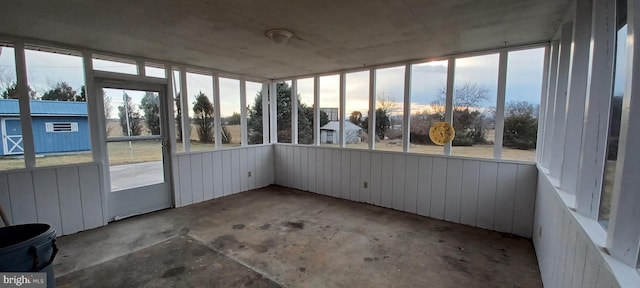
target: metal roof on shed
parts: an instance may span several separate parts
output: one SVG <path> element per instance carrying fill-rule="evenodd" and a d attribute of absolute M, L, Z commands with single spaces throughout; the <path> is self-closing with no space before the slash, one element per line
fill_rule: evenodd
<path fill-rule="evenodd" d="M 37 100 L 31 100 L 30 103 L 31 116 L 87 116 L 87 102 L 56 101 Z M 0 99 L 0 115 L 4 115 L 19 116 L 19 105 L 17 99 Z"/>

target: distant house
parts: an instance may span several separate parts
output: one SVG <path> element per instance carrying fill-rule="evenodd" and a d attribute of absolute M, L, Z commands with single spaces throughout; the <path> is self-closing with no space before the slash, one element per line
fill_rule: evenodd
<path fill-rule="evenodd" d="M 322 144 L 338 144 L 340 137 L 340 132 L 339 121 L 331 121 L 320 128 L 320 140 Z M 354 124 L 349 121 L 344 121 L 346 144 L 353 144 L 361 142 L 360 133 L 362 128 Z"/>
<path fill-rule="evenodd" d="M 86 151 L 90 150 L 90 138 L 88 125 L 87 104 L 83 102 L 51 101 L 31 100 L 30 105 L 34 142 L 36 154 L 62 153 L 69 152 Z M 18 99 L 0 99 L 0 132 L 2 136 L 2 145 L 0 145 L 0 155 L 20 155 L 24 153 Z"/>

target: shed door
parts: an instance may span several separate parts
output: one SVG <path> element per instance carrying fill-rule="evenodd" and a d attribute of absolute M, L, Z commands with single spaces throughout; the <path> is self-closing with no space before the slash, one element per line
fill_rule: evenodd
<path fill-rule="evenodd" d="M 23 154 L 24 152 L 22 136 L 21 128 L 21 124 L 19 118 L 7 118 L 2 120 L 3 153 L 5 155 L 10 155 Z"/>

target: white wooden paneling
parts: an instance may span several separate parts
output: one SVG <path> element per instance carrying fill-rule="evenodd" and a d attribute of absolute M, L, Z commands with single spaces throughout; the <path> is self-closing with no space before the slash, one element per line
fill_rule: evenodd
<path fill-rule="evenodd" d="M 179 163 L 179 158 L 181 157 L 175 156 L 173 157 L 172 158 L 172 179 L 173 193 L 174 203 L 175 207 L 181 207 L 182 205 L 181 194 Z M 106 195 L 105 198 L 106 200 Z"/>
<path fill-rule="evenodd" d="M 343 164 L 341 160 L 341 150 L 330 149 L 332 156 L 332 179 L 329 183 L 331 183 L 331 190 L 330 188 L 331 193 L 330 195 L 334 197 L 341 197 L 341 165 Z"/>
<path fill-rule="evenodd" d="M 462 190 L 463 168 L 463 160 L 457 159 L 450 159 L 447 164 L 446 175 L 445 204 L 445 220 L 456 223 L 460 223 L 461 188 Z"/>
<path fill-rule="evenodd" d="M 414 156 L 407 156 L 405 160 L 405 176 L 404 183 L 405 181 L 404 202 L 404 211 L 416 214 L 417 212 L 417 204 L 418 182 L 418 168 L 419 170 L 418 162 L 419 158 Z"/>
<path fill-rule="evenodd" d="M 394 159 L 393 154 L 387 153 L 383 153 L 381 157 L 381 183 L 380 205 L 383 207 L 392 208 L 393 202 L 393 163 Z"/>
<path fill-rule="evenodd" d="M 392 196 L 392 208 L 397 210 L 404 211 L 404 207 L 405 171 L 405 155 L 399 154 L 393 154 L 393 169 L 392 173 L 393 177 Z"/>
<path fill-rule="evenodd" d="M 247 176 L 247 180 L 246 190 L 251 190 L 256 188 L 256 170 L 257 172 L 256 165 L 256 154 L 259 150 L 261 154 L 261 149 L 254 149 L 250 148 L 246 150 L 247 158 L 247 173 L 245 174 L 251 173 L 251 176 Z"/>
<path fill-rule="evenodd" d="M 476 220 L 478 200 L 479 173 L 480 169 L 480 162 L 472 160 L 464 160 L 462 174 L 463 176 L 461 189 L 460 218 L 460 223 L 471 226 L 476 226 Z M 532 202 L 528 204 L 533 207 Z M 531 227 L 532 220 L 528 226 Z M 529 166 L 531 167 L 536 168 L 533 166 Z"/>
<path fill-rule="evenodd" d="M 286 152 L 287 160 L 286 165 L 287 175 L 286 186 L 289 187 L 295 187 L 295 177 L 294 172 L 295 168 L 294 161 L 295 152 L 294 154 L 295 147 L 291 146 L 287 146 Z"/>
<path fill-rule="evenodd" d="M 323 151 L 323 158 L 324 162 L 323 167 L 323 176 L 320 183 L 322 189 L 320 193 L 325 195 L 332 196 L 332 184 L 331 180 L 333 175 L 332 173 L 333 163 L 333 150 L 329 149 L 320 149 L 320 151 Z"/>
<path fill-rule="evenodd" d="M 531 238 L 532 234 L 532 225 L 533 221 L 534 207 L 531 203 L 535 203 L 535 194 L 537 182 L 537 170 L 535 166 L 525 165 L 518 165 L 517 170 L 514 210 L 512 230 L 514 234 L 521 235 L 525 237 Z"/>
<path fill-rule="evenodd" d="M 6 175 L 0 174 L 0 206 L 4 210 L 10 224 L 14 223 L 13 222 L 11 205 L 11 201 L 9 192 L 9 188 L 8 184 L 7 177 Z M 4 227 L 4 223 L 0 223 L 0 227 Z M 60 231 L 62 230 L 57 230 Z"/>
<path fill-rule="evenodd" d="M 497 185 L 495 206 L 494 227 L 496 231 L 508 233 L 512 231 L 516 182 L 517 172 L 517 164 L 500 163 L 498 166 L 498 170 Z"/>
<path fill-rule="evenodd" d="M 241 152 L 239 154 L 239 181 L 240 186 L 239 191 L 247 191 L 248 189 L 249 178 L 248 173 L 249 172 L 248 165 L 248 156 L 247 156 L 249 149 L 242 149 L 237 151 Z"/>
<path fill-rule="evenodd" d="M 382 164 L 381 153 L 370 153 L 371 160 L 370 185 L 369 184 L 370 190 L 370 203 L 376 205 L 381 206 L 381 192 L 382 186 L 381 188 L 382 170 L 381 172 Z"/>
<path fill-rule="evenodd" d="M 184 206 L 189 205 L 193 203 L 192 190 L 191 170 L 190 155 L 183 155 L 178 157 L 178 172 L 180 176 L 180 197 L 181 201 L 180 206 Z"/>
<path fill-rule="evenodd" d="M 360 154 L 360 180 L 359 185 L 360 191 L 358 201 L 366 203 L 371 203 L 370 196 L 370 188 L 371 180 L 370 176 L 371 172 L 371 153 L 363 151 Z M 367 184 L 367 186 L 364 185 L 365 181 Z"/>
<path fill-rule="evenodd" d="M 62 233 L 62 222 L 58 194 L 58 189 L 57 178 L 55 169 L 46 169 L 46 170 L 33 171 L 33 177 L 38 180 L 33 182 L 35 195 L 35 202 L 38 213 L 38 223 L 46 223 L 52 226 L 56 230 L 59 235 Z M 103 222 L 101 218 L 99 222 Z M 103 215 L 100 212 L 100 217 Z M 97 203 L 100 204 L 101 200 Z"/>
<path fill-rule="evenodd" d="M 240 182 L 241 178 L 240 163 L 240 150 L 238 149 L 233 149 L 235 150 L 231 150 L 231 164 L 229 167 L 231 170 L 232 188 L 232 192 L 230 193 L 237 193 L 241 191 L 241 186 Z"/>
<path fill-rule="evenodd" d="M 352 172 L 350 159 L 353 152 L 347 150 L 343 150 L 339 152 L 341 153 L 340 160 L 341 164 L 340 167 L 341 171 L 340 176 L 340 182 L 339 193 L 338 197 L 343 199 L 347 199 L 352 200 L 350 191 L 351 185 L 350 187 L 351 181 L 351 170 Z"/>
<path fill-rule="evenodd" d="M 89 165 L 87 166 L 80 167 L 78 172 L 80 189 L 81 195 L 84 226 L 84 230 L 95 228 L 104 225 L 102 205 L 102 192 L 100 181 L 100 171 L 98 166 L 94 165 Z M 33 178 L 38 179 L 37 183 L 40 179 L 35 177 Z M 40 217 L 40 211 L 39 213 L 39 219 Z"/>
<path fill-rule="evenodd" d="M 301 165 L 302 167 L 301 160 L 301 147 L 297 146 L 296 146 L 294 147 L 293 148 L 293 173 L 292 173 L 294 178 L 292 183 L 291 183 L 296 189 L 300 189 L 301 191 L 302 183 L 302 176 Z"/>
<path fill-rule="evenodd" d="M 361 181 L 361 174 L 360 167 L 361 156 L 359 151 L 351 151 L 350 154 L 350 169 L 349 167 L 350 186 L 347 191 L 349 194 L 349 199 L 353 201 L 360 202 L 360 187 L 362 186 Z M 346 172 L 342 174 L 347 174 Z"/>
<path fill-rule="evenodd" d="M 304 191 L 308 191 L 309 183 L 309 165 L 308 161 L 309 155 L 307 147 L 302 147 L 301 146 L 299 156 L 300 154 L 300 173 L 301 175 L 300 180 L 299 189 Z"/>
<path fill-rule="evenodd" d="M 84 227 L 83 218 L 83 214 L 81 198 L 79 182 L 78 167 L 65 167 L 56 169 L 62 224 L 63 234 L 70 234 L 82 231 Z"/>
<path fill-rule="evenodd" d="M 214 198 L 222 197 L 224 194 L 224 188 L 223 181 L 224 183 L 223 174 L 223 153 L 218 152 L 212 154 L 213 158 L 213 173 L 212 178 L 214 182 L 213 184 L 214 190 L 213 189 L 214 194 Z"/>
<path fill-rule="evenodd" d="M 429 157 L 419 157 L 418 164 L 418 172 L 419 170 L 418 179 L 417 209 L 416 213 L 420 215 L 426 216 L 430 216 L 431 190 L 432 192 L 432 172 L 433 158 Z"/>
<path fill-rule="evenodd" d="M 433 158 L 432 175 L 431 195 L 430 208 L 430 217 L 438 219 L 444 219 L 445 215 L 445 209 L 447 174 L 447 158 Z"/>
<path fill-rule="evenodd" d="M 544 287 L 621 287 L 604 257 L 609 257 L 604 255 L 597 246 L 593 243 L 568 207 L 562 201 L 555 187 L 551 184 L 546 175 L 540 173 L 536 186 L 536 204 L 534 220 L 533 239 Z M 528 168 L 519 167 L 518 175 L 523 170 L 527 170 Z M 521 179 L 517 179 L 520 184 Z"/>
<path fill-rule="evenodd" d="M 477 227 L 492 230 L 494 226 L 495 203 L 496 197 L 498 164 L 490 162 L 481 162 L 480 165 L 477 210 L 477 218 L 476 216 Z"/>
<path fill-rule="evenodd" d="M 315 149 L 307 148 L 308 158 L 307 164 L 308 168 L 308 173 L 307 171 L 308 177 L 308 184 L 307 190 L 313 192 L 318 192 L 316 182 L 317 174 L 316 170 L 318 166 L 317 163 L 321 160 L 316 160 L 317 150 L 318 149 Z"/>
<path fill-rule="evenodd" d="M 208 153 L 202 153 L 202 173 L 203 197 L 203 201 L 210 200 L 214 198 L 214 184 L 213 169 L 214 171 L 213 164 L 213 151 Z"/>
<path fill-rule="evenodd" d="M 189 156 L 190 165 L 190 169 L 191 191 L 192 203 L 198 203 L 204 201 L 203 173 L 203 154 L 193 154 Z"/>
<path fill-rule="evenodd" d="M 224 150 L 226 151 L 222 151 L 222 170 L 223 174 L 222 178 L 223 186 L 223 194 L 224 196 L 233 194 L 232 193 L 232 165 L 232 152 L 228 150 Z"/>
<path fill-rule="evenodd" d="M 324 154 L 324 149 L 315 149 L 315 162 L 316 160 L 315 167 L 315 189 L 311 190 L 316 193 L 324 194 L 324 182 L 326 178 L 324 176 L 325 169 L 324 165 L 326 162 L 326 158 Z"/>
<path fill-rule="evenodd" d="M 12 173 L 7 176 L 8 183 L 11 202 L 11 209 L 13 218 L 12 221 L 12 225 L 30 223 L 37 221 L 37 216 L 33 186 L 32 175 L 28 172 L 20 172 L 18 173 Z"/>

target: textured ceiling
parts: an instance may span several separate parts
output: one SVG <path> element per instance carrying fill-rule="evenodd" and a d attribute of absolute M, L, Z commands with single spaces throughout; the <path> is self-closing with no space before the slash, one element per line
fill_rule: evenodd
<path fill-rule="evenodd" d="M 158 0 L 131 1 L 117 0 L 73 0 L 25 1 L 12 0 L 1 3 L 0 34 L 13 35 L 71 44 L 89 48 L 216 69 L 235 73 L 272 79 L 432 57 L 499 47 L 533 43 L 549 40 L 566 14 L 570 0 L 452 0 L 444 1 L 394 0 L 262 1 L 226 1 L 204 0 L 192 1 Z M 272 43 L 263 34 L 269 28 L 288 28 L 296 34 L 285 46 Z"/>

